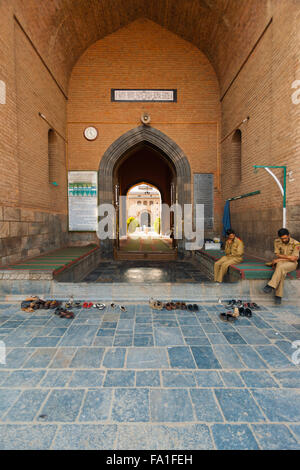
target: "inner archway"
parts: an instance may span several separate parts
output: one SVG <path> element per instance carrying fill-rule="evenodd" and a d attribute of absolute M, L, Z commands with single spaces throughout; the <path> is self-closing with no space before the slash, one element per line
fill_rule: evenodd
<path fill-rule="evenodd" d="M 125 195 L 129 188 L 143 180 L 159 188 L 162 196 L 162 201 L 170 206 L 176 202 L 182 207 L 186 204 L 191 204 L 191 175 L 190 166 L 186 157 L 178 145 L 166 135 L 160 131 L 149 126 L 140 126 L 126 133 L 119 138 L 108 148 L 100 162 L 99 173 L 99 204 L 114 204 L 118 209 L 120 196 Z M 100 245 L 103 258 L 113 259 L 118 240 L 107 239 L 101 240 Z M 178 256 L 183 257 L 185 252 L 185 238 L 177 241 Z M 164 171 L 159 171 L 153 164 L 155 154 L 156 162 L 160 159 Z M 126 165 L 126 171 L 120 171 L 121 165 Z"/>
<path fill-rule="evenodd" d="M 173 213 L 165 209 L 172 205 L 172 188 L 176 183 L 176 171 L 171 161 L 161 152 L 146 143 L 140 143 L 129 150 L 121 157 L 114 170 L 114 180 L 115 190 L 118 194 L 117 213 L 117 239 L 115 245 L 115 256 L 119 258 L 120 252 L 124 260 L 124 252 L 134 254 L 146 253 L 157 256 L 161 253 L 169 253 L 173 250 L 172 258 L 176 255 L 175 251 L 176 247 L 170 237 L 174 223 Z M 159 227 L 159 233 L 155 232 Z"/>

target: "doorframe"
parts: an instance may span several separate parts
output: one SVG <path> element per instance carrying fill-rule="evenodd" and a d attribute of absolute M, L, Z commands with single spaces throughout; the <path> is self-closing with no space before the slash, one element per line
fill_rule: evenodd
<path fill-rule="evenodd" d="M 140 143 L 148 143 L 167 156 L 174 165 L 176 173 L 176 203 L 180 204 L 183 208 L 184 204 L 192 204 L 191 193 L 191 169 L 187 157 L 179 146 L 169 137 L 161 131 L 150 126 L 143 125 L 130 130 L 121 136 L 111 144 L 104 154 L 100 162 L 98 176 L 98 204 L 115 204 L 114 187 L 114 170 L 115 166 L 125 153 L 130 149 Z M 100 247 L 102 258 L 107 259 L 114 259 L 114 240 L 108 238 L 104 240 L 100 240 Z M 185 257 L 185 240 L 183 234 L 183 239 L 178 241 L 178 257 Z"/>

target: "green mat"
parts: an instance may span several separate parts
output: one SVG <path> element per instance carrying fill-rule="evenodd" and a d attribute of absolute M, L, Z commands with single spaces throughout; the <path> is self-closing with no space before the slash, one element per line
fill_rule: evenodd
<path fill-rule="evenodd" d="M 81 257 L 98 248 L 98 246 L 94 244 L 92 244 L 82 247 L 69 247 L 56 250 L 51 253 L 45 254 L 26 260 L 24 260 L 19 263 L 14 264 L 3 267 L 0 269 L 19 270 L 50 270 L 52 271 L 63 268 L 67 266 Z"/>
<path fill-rule="evenodd" d="M 242 279 L 254 280 L 258 279 L 259 281 L 263 279 L 268 280 L 273 276 L 274 271 L 272 267 L 266 266 L 264 261 L 246 256 L 243 262 L 232 266 L 232 268 L 239 271 Z M 208 250 L 202 249 L 200 251 L 216 261 L 226 254 L 221 250 Z M 287 277 L 291 279 L 296 279 L 300 278 L 300 270 L 296 270 L 287 274 Z"/>
<path fill-rule="evenodd" d="M 167 241 L 157 238 L 151 238 L 153 237 L 145 238 L 140 237 L 134 238 L 131 237 L 126 240 L 120 240 L 120 251 L 130 252 L 134 251 L 135 252 L 168 252 L 172 251 L 172 247 Z"/>

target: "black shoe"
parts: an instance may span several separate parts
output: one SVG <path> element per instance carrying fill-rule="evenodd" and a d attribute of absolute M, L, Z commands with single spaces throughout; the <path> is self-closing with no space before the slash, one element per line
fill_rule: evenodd
<path fill-rule="evenodd" d="M 267 284 L 263 289 L 263 293 L 264 292 L 268 294 L 272 292 L 273 290 L 273 288 Z"/>
<path fill-rule="evenodd" d="M 281 297 L 277 296 L 275 296 L 275 303 L 276 305 L 280 305 L 282 301 Z"/>

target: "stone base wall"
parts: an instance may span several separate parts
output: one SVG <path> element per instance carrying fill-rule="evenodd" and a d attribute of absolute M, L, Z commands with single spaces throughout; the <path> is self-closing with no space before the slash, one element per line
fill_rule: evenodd
<path fill-rule="evenodd" d="M 68 245 L 67 216 L 63 214 L 56 214 L 12 207 L 1 206 L 0 209 L 0 265 L 4 266 L 31 257 Z"/>

